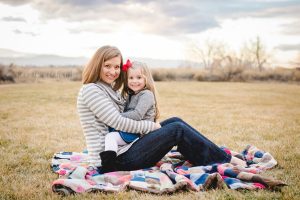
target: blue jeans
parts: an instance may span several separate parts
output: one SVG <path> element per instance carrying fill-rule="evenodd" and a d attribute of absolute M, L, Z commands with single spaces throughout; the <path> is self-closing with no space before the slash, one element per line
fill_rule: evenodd
<path fill-rule="evenodd" d="M 124 153 L 118 156 L 116 161 L 118 170 L 134 170 L 151 167 L 155 165 L 159 161 L 175 146 L 177 146 L 177 150 L 188 160 L 193 164 L 197 166 L 213 164 L 214 163 L 223 163 L 230 162 L 231 156 L 226 153 L 215 144 L 185 122 L 179 118 L 173 117 L 162 122 L 160 129 L 151 132 L 141 138 L 136 142 Z"/>

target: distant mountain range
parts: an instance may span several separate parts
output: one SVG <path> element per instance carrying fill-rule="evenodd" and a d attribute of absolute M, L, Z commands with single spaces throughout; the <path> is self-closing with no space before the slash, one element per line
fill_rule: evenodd
<path fill-rule="evenodd" d="M 17 65 L 28 66 L 46 66 L 53 65 L 57 66 L 76 65 L 84 65 L 88 60 L 88 58 L 82 57 L 67 57 L 55 55 L 50 55 L 36 54 L 26 53 L 0 48 L 0 63 L 3 64 L 8 64 L 12 63 Z"/>
<path fill-rule="evenodd" d="M 78 66 L 87 64 L 89 58 L 85 57 L 67 57 L 55 55 L 32 54 L 14 51 L 12 50 L 0 48 L 0 64 L 10 64 L 12 63 L 17 65 L 28 66 L 48 66 L 52 65 L 57 66 L 68 66 L 73 65 Z M 172 67 L 191 66 L 191 65 L 195 66 L 198 63 L 193 63 L 182 60 L 170 60 L 146 58 L 137 58 L 133 57 L 132 60 L 138 60 L 147 63 L 148 66 L 152 68 L 157 67 L 166 67 L 164 68 Z"/>

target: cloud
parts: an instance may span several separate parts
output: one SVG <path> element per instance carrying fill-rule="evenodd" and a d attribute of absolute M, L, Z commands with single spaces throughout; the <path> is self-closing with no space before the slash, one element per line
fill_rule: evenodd
<path fill-rule="evenodd" d="M 32 1 L 33 0 L 0 0 L 0 3 L 9 4 L 7 5 L 17 6 L 26 4 Z"/>
<path fill-rule="evenodd" d="M 295 0 L 284 1 L 272 0 L 267 1 L 257 0 L 226 0 L 228 1 L 218 0 L 213 1 L 207 0 L 195 0 L 185 1 L 181 0 L 165 1 L 167 0 L 160 1 L 142 0 L 144 1 L 130 0 L 125 1 L 121 0 L 115 0 L 111 1 L 107 0 L 64 0 L 50 1 L 46 2 L 42 0 L 34 0 L 16 1 L 0 0 L 0 2 L 16 5 L 30 3 L 33 8 L 40 11 L 42 20 L 60 19 L 72 22 L 81 22 L 80 26 L 70 29 L 70 32 L 90 31 L 98 33 L 101 32 L 113 32 L 124 24 L 132 24 L 142 32 L 152 34 L 164 34 L 173 35 L 191 33 L 197 33 L 214 27 L 218 27 L 219 19 L 238 17 L 258 17 L 291 16 L 299 16 L 300 4 Z"/>
<path fill-rule="evenodd" d="M 202 12 L 198 12 L 197 8 L 191 4 L 181 1 L 175 1 L 170 4 L 168 3 L 161 3 L 154 1 L 90 1 L 74 0 L 76 1 L 62 1 L 49 4 L 40 3 L 36 2 L 33 6 L 42 12 L 42 17 L 46 20 L 56 18 L 58 18 L 72 22 L 76 22 L 80 21 L 83 26 L 69 31 L 76 32 L 91 30 L 98 32 L 109 32 L 122 25 L 128 23 L 135 25 L 141 31 L 145 33 L 164 34 L 171 34 L 173 35 L 185 33 L 193 33 L 208 29 L 209 28 L 219 26 L 215 18 L 216 17 L 209 16 Z M 98 27 L 90 26 L 88 24 L 94 24 L 97 26 L 98 21 Z M 117 26 L 114 28 L 112 24 Z"/>
<path fill-rule="evenodd" d="M 244 16 L 256 18 L 266 18 L 271 19 L 275 22 L 278 21 L 278 23 L 281 28 L 281 33 L 286 35 L 290 35 L 297 36 L 300 34 L 300 11 L 299 13 L 300 7 L 300 2 L 296 0 L 273 0 L 269 1 L 259 0 L 255 0 L 256 2 L 252 1 L 253 5 L 257 5 L 256 9 L 255 6 L 250 7 L 248 11 L 237 14 L 236 13 L 236 17 L 244 17 Z"/>
<path fill-rule="evenodd" d="M 300 33 L 300 20 L 299 22 L 300 16 L 300 3 L 299 3 L 292 5 L 292 3 L 287 3 L 289 4 L 281 7 L 268 8 L 262 12 L 257 13 L 254 15 L 255 17 L 272 18 L 275 20 L 284 19 L 288 22 L 282 24 L 281 26 L 282 30 L 281 33 L 289 35 L 299 35 Z"/>
<path fill-rule="evenodd" d="M 298 44 L 283 44 L 275 47 L 278 49 L 285 51 L 292 51 L 297 50 L 295 51 L 300 51 L 300 43 Z"/>
<path fill-rule="evenodd" d="M 290 5 L 292 4 L 283 5 L 280 7 L 273 7 L 264 9 L 263 12 L 260 12 L 254 13 L 255 18 L 256 17 L 270 17 L 268 18 L 275 17 L 281 17 L 288 18 L 286 17 L 293 18 L 298 18 L 299 20 L 300 15 L 300 11 L 299 13 L 300 7 L 300 3 L 298 2 L 299 3 Z"/>
<path fill-rule="evenodd" d="M 282 25 L 282 31 L 280 31 L 284 34 L 288 35 L 292 35 L 299 36 L 300 34 L 300 22 L 299 20 L 295 20 L 295 21 L 291 23 L 287 23 Z"/>
<path fill-rule="evenodd" d="M 8 17 L 4 17 L 0 20 L 4 21 L 11 22 L 25 22 L 27 21 L 23 18 L 19 17 L 7 16 Z"/>
<path fill-rule="evenodd" d="M 32 32 L 25 32 L 18 29 L 16 29 L 12 31 L 16 34 L 24 34 L 29 35 L 35 37 L 33 36 L 37 36 L 38 35 Z"/>

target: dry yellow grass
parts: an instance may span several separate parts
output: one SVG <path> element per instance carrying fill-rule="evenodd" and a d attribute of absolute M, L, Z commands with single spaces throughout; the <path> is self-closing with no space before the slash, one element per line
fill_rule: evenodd
<path fill-rule="evenodd" d="M 253 144 L 262 149 L 270 152 L 278 160 L 279 166 L 266 174 L 284 181 L 290 185 L 279 191 L 243 191 L 221 190 L 196 193 L 190 192 L 180 192 L 170 195 L 161 196 L 142 193 L 133 190 L 116 194 L 105 194 L 101 193 L 83 194 L 67 197 L 63 199 L 147 199 L 151 200 L 174 199 L 190 200 L 195 199 L 300 199 L 300 173 L 298 169 L 300 165 L 300 153 L 299 149 L 300 133 L 300 86 L 293 84 L 267 83 L 217 83 L 195 82 L 159 82 L 157 84 L 160 95 L 161 115 L 161 120 L 173 116 L 180 116 L 218 144 L 227 146 L 239 152 L 247 144 Z M 62 198 L 51 191 L 51 182 L 58 177 L 50 170 L 50 160 L 53 153 L 60 151 L 81 151 L 85 145 L 76 109 L 76 95 L 80 86 L 80 82 L 45 82 L 37 84 L 24 84 L 0 85 L 0 140 L 1 154 L 0 171 L 1 175 L 0 184 L 0 199 L 58 199 Z"/>

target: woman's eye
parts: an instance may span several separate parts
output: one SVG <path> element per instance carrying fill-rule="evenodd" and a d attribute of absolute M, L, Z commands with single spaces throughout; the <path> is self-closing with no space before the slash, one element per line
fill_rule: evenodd
<path fill-rule="evenodd" d="M 109 65 L 105 65 L 105 68 L 110 68 L 110 66 Z"/>

